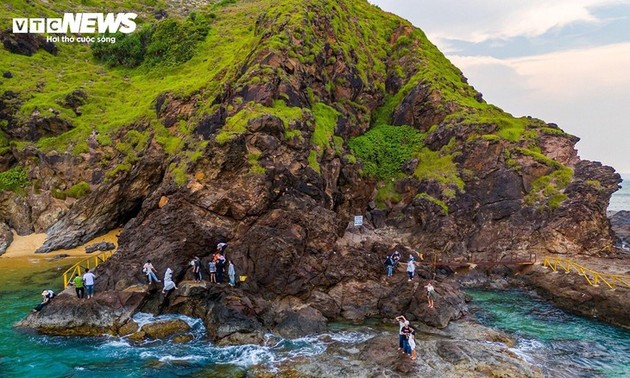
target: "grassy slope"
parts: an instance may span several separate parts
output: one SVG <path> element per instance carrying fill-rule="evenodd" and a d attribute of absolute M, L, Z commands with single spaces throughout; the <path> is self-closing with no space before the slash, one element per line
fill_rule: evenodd
<path fill-rule="evenodd" d="M 19 116 L 26 120 L 35 109 L 45 116 L 53 108 L 74 125 L 74 129 L 58 137 L 41 139 L 36 145 L 43 150 L 71 148 L 76 154 L 87 150 L 86 139 L 93 129 L 100 131 L 99 141 L 105 145 L 111 143 L 111 136 L 123 126 L 140 123 L 150 125 L 167 151 L 174 155 L 196 156 L 194 151 L 181 151 L 184 139 L 194 142 L 191 131 L 197 121 L 214 110 L 210 103 L 227 82 L 237 87 L 265 79 L 270 68 L 252 64 L 242 77 L 238 71 L 252 52 L 264 49 L 280 52 L 310 65 L 329 43 L 336 57 L 354 68 L 367 91 L 380 91 L 385 97 L 384 105 L 372 113 L 361 103 L 344 104 L 371 118 L 373 129 L 366 134 L 365 140 L 350 141 L 351 151 L 374 170 L 366 173 L 382 179 L 402 176 L 395 168 L 403 160 L 398 151 L 421 160 L 415 175 L 421 179 L 436 179 L 443 184 L 446 197 L 452 197 L 452 191 L 465 189 L 453 159 L 452 147 L 430 152 L 422 143 L 425 136 L 409 129 L 409 145 L 399 151 L 386 150 L 383 156 L 392 155 L 385 165 L 369 160 L 369 149 L 380 148 L 369 141 L 389 127 L 392 112 L 409 91 L 420 81 L 430 85 L 440 96 L 443 105 L 454 105 L 457 110 L 445 120 L 453 125 L 490 123 L 497 126 L 496 133 L 482 137 L 515 142 L 531 139 L 532 153 L 536 153 L 536 132 L 527 129 L 542 128 L 541 122 L 524 118 L 517 119 L 495 107 L 475 99 L 476 92 L 462 80 L 462 75 L 426 37 L 422 32 L 396 16 L 380 11 L 366 2 L 346 0 L 323 0 L 298 1 L 243 0 L 238 2 L 224 1 L 203 9 L 216 15 L 206 39 L 198 45 L 192 60 L 177 66 L 142 66 L 135 68 L 109 68 L 94 59 L 87 45 L 58 43 L 59 53 L 56 57 L 41 51 L 31 57 L 19 56 L 0 49 L 0 70 L 11 70 L 15 78 L 3 80 L 0 89 L 20 92 L 25 101 Z M 308 160 L 319 171 L 318 159 L 324 148 L 334 148 L 343 155 L 343 140 L 334 139 L 331 128 L 339 110 L 323 96 L 310 94 L 313 109 L 290 109 L 280 100 L 269 108 L 247 103 L 232 114 L 217 141 L 226 142 L 235 134 L 243 131 L 248 120 L 264 114 L 274 114 L 284 120 L 288 138 L 298 136 L 291 131 L 290 123 L 311 111 L 315 120 L 315 132 L 312 137 L 313 151 Z M 167 6 L 165 0 L 124 1 L 84 0 L 79 3 L 65 0 L 45 3 L 13 0 L 1 4 L 3 25 L 8 25 L 10 17 L 55 15 L 67 11 L 135 11 L 140 14 L 139 23 L 153 22 L 151 13 Z M 167 130 L 157 121 L 154 106 L 155 97 L 166 92 L 182 97 L 194 95 L 199 105 L 192 117 L 179 122 L 178 127 Z M 58 105 L 65 95 L 81 87 L 88 95 L 88 103 L 82 106 L 82 116 Z M 385 94 L 384 83 L 389 69 L 405 82 L 396 94 Z M 133 150 L 142 144 L 137 141 L 147 136 L 136 136 L 116 148 L 129 156 L 128 165 L 133 163 Z M 264 39 L 254 30 L 262 13 L 264 20 L 274 20 L 267 25 L 272 36 Z M 348 85 L 344 78 L 326 77 L 325 89 L 331 94 L 337 86 Z M 180 182 L 185 181 L 185 162 L 173 167 Z M 393 31 L 406 27 L 409 31 L 390 44 Z M 9 141 L 0 133 L 0 148 L 9 145 Z"/>

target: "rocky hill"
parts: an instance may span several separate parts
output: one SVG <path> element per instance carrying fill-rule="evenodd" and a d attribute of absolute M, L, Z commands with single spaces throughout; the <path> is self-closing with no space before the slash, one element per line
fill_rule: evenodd
<path fill-rule="evenodd" d="M 193 256 L 206 256 L 218 242 L 225 241 L 240 274 L 249 276 L 236 301 L 227 291 L 189 289 L 183 299 L 165 299 L 149 292 L 143 305 L 155 311 L 177 311 L 203 317 L 209 323 L 240 319 L 236 330 L 283 324 L 296 317 L 361 319 L 373 315 L 389 316 L 403 312 L 440 326 L 462 314 L 464 297 L 443 284 L 449 303 L 440 314 L 426 314 L 419 291 L 402 281 L 383 282 L 382 259 L 395 246 L 408 253 L 423 252 L 423 256 L 501 258 L 517 251 L 607 256 L 615 253 L 606 207 L 621 178 L 610 167 L 580 159 L 574 147 L 579 138 L 564 133 L 558 126 L 530 117 L 517 118 L 486 102 L 454 65 L 416 27 L 361 0 L 248 0 L 186 3 L 142 0 L 131 8 L 127 1 L 94 1 L 84 5 L 67 1 L 34 4 L 17 2 L 3 4 L 2 26 L 12 17 L 59 14 L 65 11 L 137 11 L 139 28 L 131 35 L 116 34 L 116 44 L 47 43 L 39 37 L 2 32 L 0 106 L 0 246 L 10 243 L 10 228 L 21 234 L 46 231 L 48 238 L 40 253 L 76 246 L 122 225 L 118 254 L 99 271 L 97 291 L 117 292 L 144 281 L 140 267 L 149 257 L 160 271 L 170 266 L 181 281 Z M 365 215 L 366 223 L 360 231 L 348 226 L 354 215 Z M 420 271 L 428 279 L 432 272 Z"/>

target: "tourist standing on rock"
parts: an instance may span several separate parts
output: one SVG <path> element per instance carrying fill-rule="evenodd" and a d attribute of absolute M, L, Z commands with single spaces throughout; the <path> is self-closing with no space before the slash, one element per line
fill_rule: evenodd
<path fill-rule="evenodd" d="M 408 281 L 411 281 L 413 278 L 415 274 L 415 262 L 413 256 L 410 256 L 407 265 L 407 273 L 409 278 Z"/>
<path fill-rule="evenodd" d="M 228 263 L 228 268 L 227 270 L 229 278 L 229 282 L 230 286 L 235 286 L 235 268 L 233 263 L 230 259 Z"/>
<path fill-rule="evenodd" d="M 86 271 L 83 276 L 83 282 L 85 286 L 86 294 L 88 299 L 92 298 L 94 294 L 94 288 L 95 276 L 87 267 Z"/>
<path fill-rule="evenodd" d="M 415 335 L 415 331 L 416 330 L 411 327 L 409 327 L 410 331 L 407 336 L 408 338 L 409 349 L 411 354 L 411 360 L 416 360 L 417 356 L 416 349 Z"/>
<path fill-rule="evenodd" d="M 199 282 L 202 280 L 201 267 L 201 261 L 199 257 L 195 256 L 193 260 L 192 259 L 191 264 L 193 268 L 194 277 L 195 281 Z"/>
<path fill-rule="evenodd" d="M 157 277 L 155 273 L 157 273 L 157 271 L 154 267 L 151 262 L 151 260 L 147 260 L 143 267 L 143 271 L 147 276 L 149 285 L 153 282 L 161 282 Z"/>
<path fill-rule="evenodd" d="M 437 295 L 436 294 L 435 289 L 432 284 L 430 280 L 429 282 L 425 287 L 427 291 L 427 295 L 428 305 L 429 308 L 434 308 L 434 299 L 435 301 Z"/>
<path fill-rule="evenodd" d="M 85 295 L 85 291 L 82 277 L 78 274 L 76 274 L 73 280 L 73 282 L 77 296 L 77 298 L 82 299 L 84 299 Z"/>
<path fill-rule="evenodd" d="M 392 254 L 392 259 L 394 263 L 394 267 L 398 266 L 399 260 L 400 262 L 401 257 L 400 252 L 399 254 L 398 250 L 395 250 Z"/>
<path fill-rule="evenodd" d="M 217 272 L 216 262 L 213 260 L 215 259 L 211 259 L 208 264 L 209 274 L 209 281 L 212 283 L 216 283 L 216 270 Z"/>
<path fill-rule="evenodd" d="M 403 353 L 409 355 L 411 355 L 411 346 L 409 340 L 409 336 L 411 332 L 411 328 L 409 326 L 409 321 L 405 321 L 404 325 L 400 332 L 403 338 Z"/>
<path fill-rule="evenodd" d="M 32 311 L 33 312 L 37 312 L 42 310 L 44 306 L 48 305 L 55 295 L 53 291 L 51 290 L 44 290 L 41 295 L 42 295 L 42 302 L 35 307 Z"/>
<path fill-rule="evenodd" d="M 222 283 L 223 281 L 223 275 L 225 267 L 225 257 L 221 254 L 219 252 L 218 257 L 216 263 L 217 272 L 216 273 L 216 282 L 218 283 Z"/>
<path fill-rule="evenodd" d="M 387 271 L 387 277 L 391 277 L 393 274 L 394 261 L 393 261 L 392 257 L 388 255 L 385 260 L 385 264 Z"/>
<path fill-rule="evenodd" d="M 399 346 L 398 350 L 401 351 L 404 349 L 405 337 L 402 332 L 402 331 L 406 324 L 407 326 L 409 323 L 406 318 L 402 315 L 399 316 L 395 318 L 399 323 Z"/>
<path fill-rule="evenodd" d="M 175 284 L 172 278 L 173 271 L 169 268 L 168 267 L 164 275 L 164 287 L 162 291 L 162 294 L 166 294 L 166 292 L 167 292 L 174 289 L 178 289 Z"/>

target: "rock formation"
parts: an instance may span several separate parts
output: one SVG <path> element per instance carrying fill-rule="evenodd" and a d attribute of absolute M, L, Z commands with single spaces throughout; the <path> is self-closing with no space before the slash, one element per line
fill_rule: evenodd
<path fill-rule="evenodd" d="M 620 179 L 612 168 L 580 159 L 574 147 L 578 140 L 556 126 L 531 117 L 515 118 L 488 103 L 422 33 L 407 22 L 362 1 L 255 1 L 211 4 L 186 18 L 154 21 L 156 34 L 167 24 L 184 32 L 169 34 L 183 50 L 151 55 L 157 41 L 150 30 L 127 38 L 143 38 L 146 50 L 132 62 L 97 44 L 91 51 L 99 61 L 73 62 L 108 78 L 95 86 L 123 86 L 127 92 L 105 102 L 99 89 L 82 82 L 69 90 L 44 85 L 37 89 L 59 100 L 47 109 L 32 106 L 25 87 L 8 87 L 0 99 L 0 119 L 8 124 L 0 161 L 17 180 L 0 177 L 0 184 L 11 190 L 0 197 L 1 219 L 20 234 L 46 230 L 48 238 L 38 253 L 73 247 L 122 225 L 117 256 L 98 268 L 97 291 L 113 298 L 144 279 L 140 266 L 149 258 L 160 272 L 172 267 L 176 283 L 184 280 L 192 256 L 206 257 L 218 242 L 228 241 L 227 256 L 248 280 L 235 291 L 224 287 L 187 287 L 162 298 L 158 291 L 149 291 L 135 307 L 194 315 L 225 327 L 208 327 L 216 338 L 254 337 L 268 326 L 290 336 L 317 331 L 326 320 L 405 315 L 442 328 L 465 313 L 465 298 L 451 282 L 438 283 L 443 305 L 436 313 L 426 310 L 422 285 L 436 273 L 428 267 L 420 269 L 421 284 L 400 279 L 385 281 L 383 259 L 394 248 L 405 248 L 404 258 L 419 251 L 428 259 L 439 257 L 503 258 L 516 250 L 606 256 L 616 254 L 605 208 Z M 108 69 L 108 64 L 143 68 L 130 77 Z M 348 227 L 353 215 L 363 215 L 367 221 L 359 230 Z M 45 320 L 35 316 L 28 325 L 46 330 Z M 15 74 L 30 58 L 21 56 L 12 70 Z M 54 302 L 43 313 L 61 311 Z M 141 10 L 151 19 L 154 9 Z M 107 320 L 105 327 L 114 327 L 117 321 Z"/>

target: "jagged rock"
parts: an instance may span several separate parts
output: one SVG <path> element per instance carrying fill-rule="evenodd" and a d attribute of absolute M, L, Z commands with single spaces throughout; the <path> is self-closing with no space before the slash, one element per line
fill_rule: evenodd
<path fill-rule="evenodd" d="M 622 210 L 617 212 L 613 215 L 610 218 L 612 229 L 615 235 L 618 240 L 618 244 L 621 248 L 626 249 L 630 249 L 630 211 Z"/>
<path fill-rule="evenodd" d="M 292 305 L 289 303 L 283 306 L 278 310 L 274 320 L 276 324 L 274 330 L 280 335 L 286 338 L 298 338 L 308 335 L 317 334 L 323 332 L 326 328 L 327 319 L 317 310 L 309 305 L 299 304 Z"/>
<path fill-rule="evenodd" d="M 2 78 L 6 78 L 8 79 L 13 78 L 13 74 L 9 71 L 5 71 L 2 76 L 4 77 Z"/>
<path fill-rule="evenodd" d="M 423 280 L 437 275 L 439 299 L 436 309 L 428 312 L 421 283 L 404 281 L 404 271 L 397 272 L 394 279 L 385 279 L 383 261 L 389 245 L 406 245 L 431 257 L 505 259 L 514 251 L 569 252 L 593 255 L 615 255 L 605 208 L 620 179 L 613 169 L 577 158 L 574 138 L 537 119 L 514 119 L 491 107 L 486 114 L 468 105 L 482 99 L 456 68 L 444 61 L 426 62 L 440 53 L 405 21 L 387 22 L 391 29 L 366 38 L 364 33 L 347 34 L 334 23 L 367 18 L 359 9 L 368 3 L 356 2 L 350 8 L 345 1 L 331 14 L 318 3 L 308 4 L 310 19 L 276 17 L 275 2 L 253 9 L 252 46 L 227 64 L 218 59 L 213 83 L 199 83 L 200 92 L 160 91 L 150 112 L 111 132 L 112 146 L 106 146 L 94 132 L 78 155 L 69 152 L 85 140 L 69 142 L 67 151 L 42 151 L 36 146 L 13 148 L 4 165 L 22 164 L 41 184 L 42 192 L 68 189 L 69 183 L 87 182 L 95 188 L 87 196 L 62 204 L 43 195 L 0 194 L 2 220 L 22 235 L 47 226 L 48 238 L 38 252 L 75 247 L 122 225 L 118 257 L 100 265 L 97 292 L 125 290 L 146 282 L 140 266 L 149 258 L 161 274 L 170 267 L 179 289 L 163 296 L 156 285 L 149 287 L 143 311 L 185 314 L 203 319 L 211 339 L 238 342 L 260 340 L 266 328 L 294 334 L 320 330 L 323 319 L 343 318 L 360 322 L 367 317 L 404 314 L 440 328 L 465 314 L 465 297 L 447 281 L 453 272 L 446 269 L 418 269 Z M 359 161 L 351 139 L 365 134 L 375 120 L 382 124 L 410 125 L 421 133 L 422 151 L 405 157 L 392 177 L 366 177 L 368 163 L 379 167 L 379 162 Z M 0 119 L 7 121 L 6 133 L 11 137 L 30 140 L 65 132 L 72 127 L 51 103 L 31 113 L 29 121 L 19 118 L 27 95 L 5 91 L 0 98 Z M 194 255 L 204 259 L 204 276 L 209 253 L 222 241 L 229 242 L 227 256 L 247 280 L 236 287 L 184 282 L 190 275 L 188 262 Z M 277 302 L 290 296 L 301 300 L 305 310 L 277 308 Z M 368 221 L 361 229 L 346 229 L 353 215 L 364 214 Z M 75 110 L 85 97 L 77 93 L 64 100 Z M 62 100 L 68 93 L 48 93 L 44 82 L 35 89 Z M 129 149 L 132 141 L 134 134 L 148 138 Z M 164 126 L 177 143 L 164 142 Z M 183 125 L 194 127 L 194 137 L 186 136 Z M 426 71 L 431 80 L 418 80 L 420 70 Z M 285 39 L 292 49 L 275 48 Z M 552 174 L 567 172 L 564 182 Z M 240 36 L 226 36 L 225 44 Z M 309 319 L 302 329 L 299 319 Z M 161 124 L 156 130 L 153 117 Z"/>
<path fill-rule="evenodd" d="M 4 223 L 0 223 L 0 256 L 5 253 L 7 249 L 13 241 L 13 234 L 10 228 Z"/>
<path fill-rule="evenodd" d="M 26 198 L 18 196 L 13 193 L 4 191 L 6 192 L 0 192 L 0 214 L 8 226 L 16 231 L 17 234 L 22 236 L 30 234 L 34 231 L 32 223 L 31 212 L 30 206 Z"/>
<path fill-rule="evenodd" d="M 72 109 L 76 113 L 74 114 L 80 115 L 79 107 L 86 103 L 88 97 L 86 92 L 81 89 L 77 89 L 66 95 L 64 101 L 63 106 Z"/>
<path fill-rule="evenodd" d="M 0 31 L 0 39 L 3 43 L 5 49 L 12 53 L 29 56 L 33 55 L 40 48 L 55 56 L 58 50 L 54 43 L 46 41 L 46 38 L 41 35 L 32 33 L 21 33 L 15 34 L 4 31 Z"/>
<path fill-rule="evenodd" d="M 115 244 L 110 242 L 100 242 L 85 247 L 86 254 L 87 253 L 92 253 L 98 251 L 105 251 L 112 250 L 116 248 Z"/>
<path fill-rule="evenodd" d="M 43 137 L 57 136 L 73 128 L 73 126 L 71 122 L 54 113 L 50 116 L 41 116 L 38 112 L 34 112 L 27 121 L 15 123 L 11 122 L 5 129 L 5 131 L 11 138 L 21 140 L 32 141 L 36 141 Z"/>
<path fill-rule="evenodd" d="M 190 326 L 184 321 L 180 319 L 175 319 L 171 320 L 164 320 L 152 323 L 145 324 L 141 329 L 142 332 L 144 332 L 146 337 L 154 339 L 166 339 L 176 335 L 181 334 L 190 330 Z"/>
<path fill-rule="evenodd" d="M 155 150 L 150 150 L 145 153 L 145 158 L 130 171 L 118 176 L 115 180 L 110 181 L 79 200 L 75 206 L 51 227 L 47 231 L 48 237 L 43 246 L 37 249 L 36 253 L 46 253 L 60 248 L 69 249 L 85 243 L 99 234 L 103 234 L 132 218 L 140 209 L 143 200 L 154 188 L 157 182 L 162 179 L 162 168 L 163 162 L 161 153 Z"/>
<path fill-rule="evenodd" d="M 118 334 L 118 329 L 122 324 L 126 323 L 137 310 L 144 300 L 145 294 L 137 292 L 97 292 L 94 298 L 82 301 L 78 299 L 69 289 L 55 297 L 52 301 L 39 312 L 30 314 L 15 325 L 19 327 L 32 328 L 43 334 L 84 336 L 99 336 L 105 334 Z"/>
<path fill-rule="evenodd" d="M 131 335 L 137 332 L 139 332 L 139 326 L 134 320 L 130 319 L 118 329 L 118 335 L 122 336 L 126 336 Z"/>
<path fill-rule="evenodd" d="M 186 334 L 182 335 L 178 335 L 172 338 L 172 342 L 178 344 L 187 343 L 193 340 L 194 338 L 194 336 L 190 334 Z"/>
<path fill-rule="evenodd" d="M 557 306 L 585 316 L 595 318 L 624 327 L 630 327 L 630 318 L 627 311 L 630 305 L 630 298 L 627 294 L 627 290 L 622 287 L 613 290 L 601 281 L 598 286 L 592 286 L 588 284 L 583 276 L 575 272 L 565 274 L 564 271 L 554 272 L 539 265 L 534 265 L 526 270 L 520 277 L 528 285 L 534 288 L 544 297 L 550 300 Z M 618 274 L 626 275 L 630 274 L 630 262 L 627 258 L 619 260 L 613 260 L 618 267 L 627 267 L 625 271 L 617 271 Z M 609 263 L 605 260 L 599 261 L 605 268 Z M 602 271 L 600 267 L 594 270 Z M 584 265 L 589 266 L 587 261 Z"/>
<path fill-rule="evenodd" d="M 146 336 L 146 335 L 144 332 L 140 331 L 131 334 L 127 336 L 128 339 L 135 342 L 139 343 L 145 340 Z"/>

